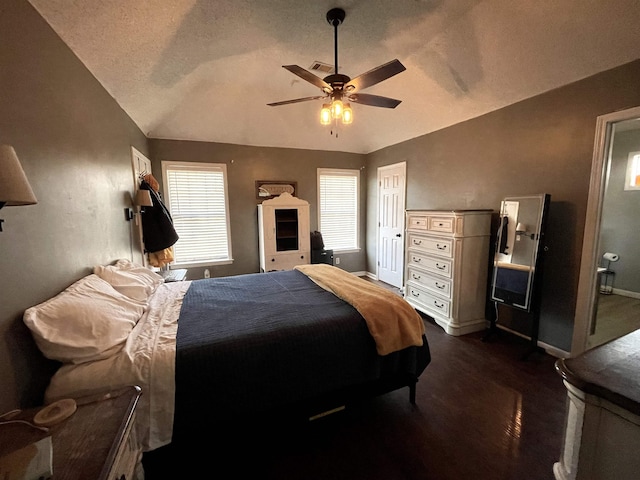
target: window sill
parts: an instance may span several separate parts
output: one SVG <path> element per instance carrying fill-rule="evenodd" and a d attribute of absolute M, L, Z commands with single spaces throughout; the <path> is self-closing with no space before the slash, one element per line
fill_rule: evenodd
<path fill-rule="evenodd" d="M 352 249 L 331 249 L 327 247 L 324 248 L 326 249 L 333 250 L 334 255 L 338 253 L 341 254 L 355 253 L 359 253 L 361 250 L 360 248 Z"/>
<path fill-rule="evenodd" d="M 220 265 L 228 265 L 233 264 L 233 259 L 226 259 L 224 260 L 211 260 L 199 262 L 191 262 L 177 263 L 175 262 L 171 264 L 171 269 L 184 268 L 189 268 L 206 267 Z"/>

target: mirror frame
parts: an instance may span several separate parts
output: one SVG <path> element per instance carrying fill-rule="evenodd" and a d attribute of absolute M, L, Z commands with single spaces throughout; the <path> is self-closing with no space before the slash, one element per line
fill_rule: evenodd
<path fill-rule="evenodd" d="M 536 293 L 539 286 L 540 278 L 542 271 L 543 252 L 545 247 L 545 226 L 550 200 L 550 194 L 540 194 L 526 195 L 505 197 L 501 203 L 500 214 L 500 218 L 504 217 L 504 211 L 506 202 L 511 202 L 529 200 L 538 202 L 536 215 L 537 219 L 535 233 L 530 234 L 532 240 L 536 242 L 535 246 L 532 249 L 529 265 L 522 265 L 528 268 L 528 273 L 527 284 L 523 304 L 517 303 L 515 301 L 503 298 L 496 294 L 496 289 L 497 277 L 499 269 L 498 262 L 499 246 L 501 245 L 504 230 L 501 227 L 496 236 L 496 242 L 494 247 L 492 279 L 491 284 L 490 299 L 497 303 L 528 312 L 530 312 L 538 307 L 536 303 L 538 299 Z M 516 224 L 521 221 L 518 210 L 518 218 L 516 218 Z M 514 269 L 512 270 L 527 271 L 522 269 Z M 532 237 L 536 234 L 536 238 Z"/>
<path fill-rule="evenodd" d="M 610 144 L 613 124 L 619 122 L 636 118 L 640 118 L 640 106 L 597 117 L 595 138 L 586 215 L 580 271 L 576 304 L 572 342 L 570 355 L 573 357 L 586 351 L 591 322 L 595 315 L 596 301 L 598 253 L 606 177 L 611 149 Z"/>

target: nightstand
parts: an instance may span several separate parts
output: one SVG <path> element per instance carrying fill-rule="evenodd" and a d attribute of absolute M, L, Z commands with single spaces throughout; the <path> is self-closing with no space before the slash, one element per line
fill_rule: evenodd
<path fill-rule="evenodd" d="M 168 270 L 159 272 L 164 278 L 165 283 L 169 282 L 182 281 L 186 280 L 187 275 L 188 271 L 187 269 L 172 269 Z"/>
<path fill-rule="evenodd" d="M 51 427 L 45 432 L 20 423 L 0 425 L 0 456 L 51 435 L 53 456 L 53 480 L 134 480 L 142 471 L 141 461 L 142 453 L 137 441 L 134 426 L 136 406 L 142 391 L 138 386 L 132 386 L 115 390 L 99 392 L 76 399 L 77 409 L 70 417 Z M 41 408 L 22 410 L 19 415 L 11 418 L 32 421 L 35 415 Z"/>

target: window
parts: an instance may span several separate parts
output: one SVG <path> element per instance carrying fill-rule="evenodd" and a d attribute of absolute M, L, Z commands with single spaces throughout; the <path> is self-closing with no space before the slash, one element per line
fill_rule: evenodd
<path fill-rule="evenodd" d="M 624 190 L 640 190 L 640 152 L 630 152 L 628 156 L 628 160 L 626 174 L 625 185 Z"/>
<path fill-rule="evenodd" d="M 226 164 L 219 164 L 163 161 L 162 166 L 167 206 L 171 214 L 179 239 L 174 246 L 175 265 L 186 266 L 207 265 L 232 262 L 229 222 Z"/>
<path fill-rule="evenodd" d="M 319 168 L 318 173 L 318 224 L 326 249 L 331 249 L 335 251 L 359 251 L 359 237 L 358 233 L 359 219 L 359 170 L 335 169 L 327 169 Z"/>

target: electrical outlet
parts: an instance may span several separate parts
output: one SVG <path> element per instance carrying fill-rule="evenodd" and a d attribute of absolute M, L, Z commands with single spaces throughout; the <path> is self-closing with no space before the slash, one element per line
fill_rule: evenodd
<path fill-rule="evenodd" d="M 340 259 L 339 257 L 335 257 L 335 264 L 338 265 L 340 264 Z"/>

